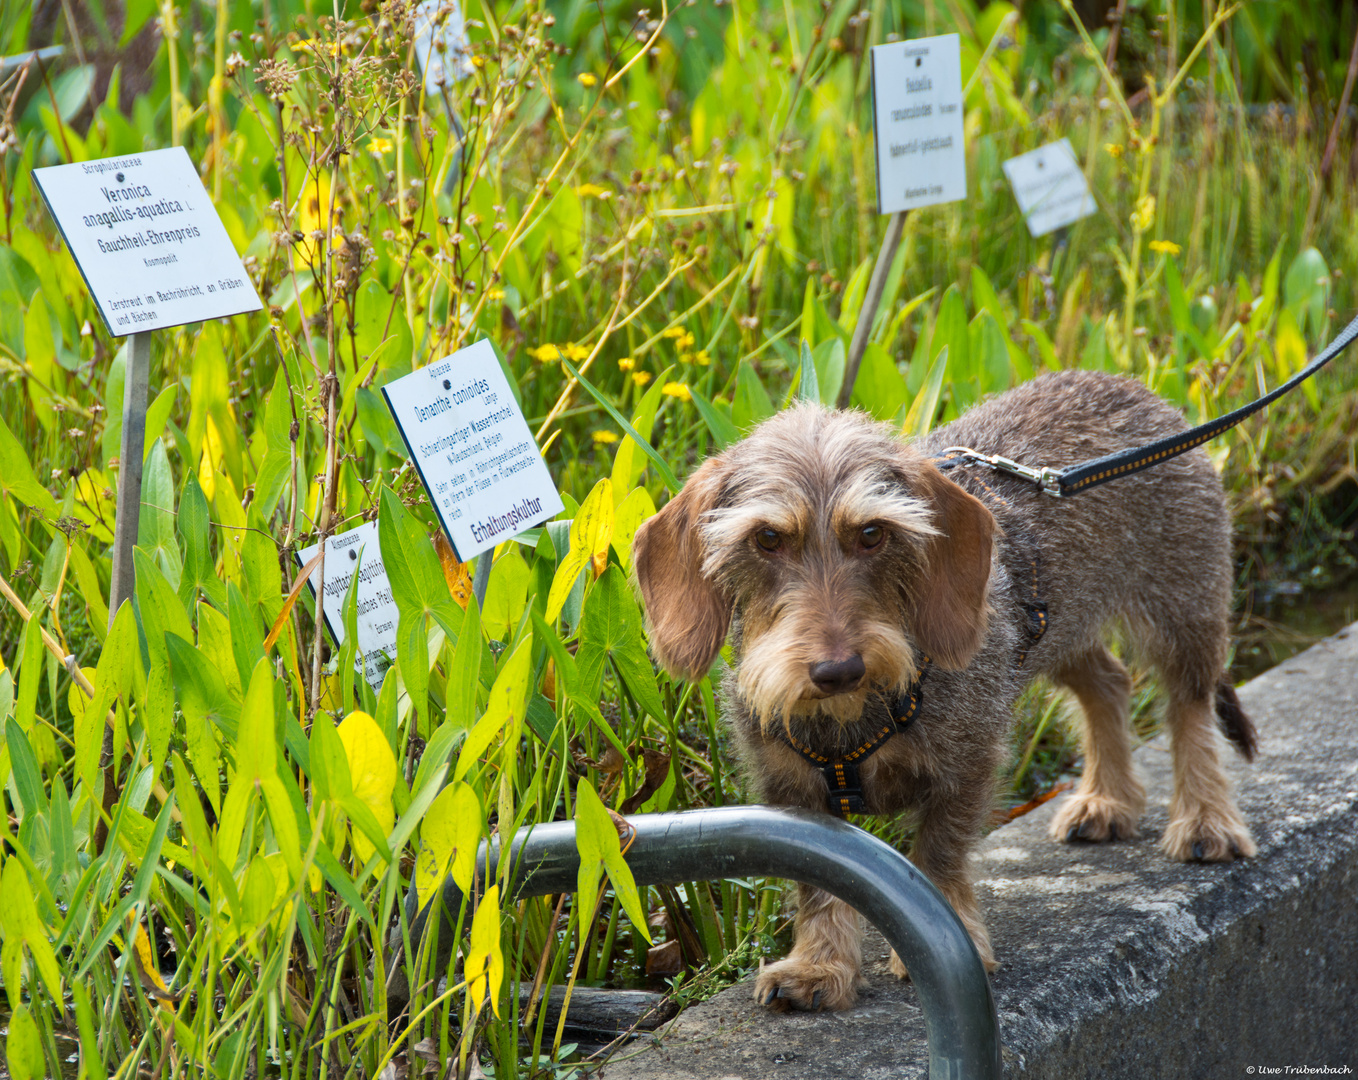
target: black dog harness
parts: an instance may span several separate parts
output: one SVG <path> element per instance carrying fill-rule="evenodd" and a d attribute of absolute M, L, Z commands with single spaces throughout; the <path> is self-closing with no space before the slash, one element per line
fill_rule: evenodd
<path fill-rule="evenodd" d="M 922 699 L 921 686 L 931 665 L 929 658 L 925 656 L 916 679 L 890 704 L 888 720 L 871 736 L 849 753 L 836 757 L 821 753 L 799 740 L 786 729 L 779 732 L 784 741 L 813 767 L 821 771 L 827 782 L 827 810 L 837 816 L 867 812 L 858 769 L 860 764 L 896 735 L 905 733 L 915 722 Z"/>
<path fill-rule="evenodd" d="M 932 665 L 930 658 L 925 656 L 914 681 L 890 702 L 887 721 L 849 753 L 837 756 L 821 752 L 797 738 L 786 728 L 778 732 L 783 741 L 809 764 L 823 773 L 827 786 L 827 811 L 838 816 L 869 812 L 863 797 L 859 766 L 895 736 L 905 734 L 916 721 L 923 698 L 922 685 Z M 1028 552 L 1029 580 L 1020 604 L 1025 614 L 1024 632 L 1017 659 L 1017 667 L 1022 670 L 1030 650 L 1045 634 L 1048 624 L 1047 606 L 1041 595 L 1041 550 L 1021 531 L 1011 526 L 1006 529 L 1018 549 Z M 963 453 L 951 448 L 931 459 L 941 470 L 971 463 Z M 973 473 L 971 478 L 984 490 L 986 500 L 998 508 L 1009 508 L 1010 502 Z"/>

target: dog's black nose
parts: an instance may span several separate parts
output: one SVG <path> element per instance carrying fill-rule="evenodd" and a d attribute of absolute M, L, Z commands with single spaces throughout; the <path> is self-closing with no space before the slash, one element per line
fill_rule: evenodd
<path fill-rule="evenodd" d="M 851 692 L 856 689 L 865 674 L 865 665 L 861 656 L 856 655 L 844 660 L 816 662 L 810 666 L 810 678 L 819 690 L 829 695 L 834 695 Z"/>

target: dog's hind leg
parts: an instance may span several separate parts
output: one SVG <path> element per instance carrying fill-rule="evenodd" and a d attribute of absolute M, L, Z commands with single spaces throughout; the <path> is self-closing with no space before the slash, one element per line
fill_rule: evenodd
<path fill-rule="evenodd" d="M 858 915 L 850 906 L 824 891 L 805 885 L 798 885 L 799 906 L 795 922 L 795 944 L 786 959 L 761 967 L 755 986 L 755 1000 L 779 1012 L 794 1008 L 813 1011 L 842 1009 L 854 1005 L 861 983 L 861 929 Z"/>
<path fill-rule="evenodd" d="M 1238 856 L 1253 856 L 1258 850 L 1237 806 L 1230 781 L 1219 764 L 1217 724 L 1213 691 L 1189 698 L 1170 689 L 1166 718 L 1171 740 L 1174 782 L 1169 824 L 1161 845 L 1169 856 L 1177 860 L 1228 861 Z"/>
<path fill-rule="evenodd" d="M 1237 856 L 1252 856 L 1258 850 L 1235 802 L 1232 786 L 1219 761 L 1217 696 L 1224 693 L 1227 705 L 1234 703 L 1236 735 L 1248 742 L 1241 727 L 1252 737 L 1252 729 L 1227 682 L 1227 691 L 1220 690 L 1227 647 L 1227 629 L 1224 616 L 1192 619 L 1160 617 L 1144 642 L 1163 679 L 1167 699 L 1166 726 L 1170 736 L 1173 766 L 1173 787 L 1169 823 L 1161 844 L 1168 855 L 1176 860 L 1228 861 Z"/>
<path fill-rule="evenodd" d="M 1082 739 L 1085 763 L 1078 789 L 1060 807 L 1049 826 L 1055 839 L 1096 841 L 1135 837 L 1146 797 L 1132 761 L 1133 746 L 1129 721 L 1131 680 L 1124 666 L 1101 643 L 1053 674 L 1057 681 L 1074 692 L 1082 712 Z"/>

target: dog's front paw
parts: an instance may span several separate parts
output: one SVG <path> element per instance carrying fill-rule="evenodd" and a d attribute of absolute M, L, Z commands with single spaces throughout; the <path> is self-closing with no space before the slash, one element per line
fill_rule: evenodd
<path fill-rule="evenodd" d="M 1257 854 L 1257 847 L 1247 826 L 1233 806 L 1213 808 L 1202 807 L 1195 813 L 1176 817 L 1170 822 L 1162 842 L 1162 848 L 1171 858 L 1180 861 L 1223 862 L 1239 857 L 1249 857 Z"/>
<path fill-rule="evenodd" d="M 1103 842 L 1137 837 L 1139 831 L 1138 824 L 1139 813 L 1137 809 L 1098 793 L 1076 792 L 1067 799 L 1054 816 L 1049 829 L 1052 838 L 1069 842 Z"/>
<path fill-rule="evenodd" d="M 838 1010 L 850 1007 L 855 1003 L 861 978 L 856 968 L 844 962 L 813 963 L 790 958 L 772 964 L 762 965 L 755 984 L 754 999 L 775 1011 L 794 1009 L 805 1011 Z"/>

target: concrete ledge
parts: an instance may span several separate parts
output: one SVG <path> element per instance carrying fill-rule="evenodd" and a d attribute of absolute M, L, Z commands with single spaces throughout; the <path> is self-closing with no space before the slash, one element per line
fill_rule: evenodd
<path fill-rule="evenodd" d="M 1149 795 L 1139 841 L 1074 847 L 1047 840 L 1046 829 L 1056 801 L 990 834 L 980 852 L 978 891 L 1001 965 L 994 978 L 1007 1077 L 1059 1078 L 1245 1077 L 1298 1066 L 1358 1075 L 1358 628 L 1357 624 L 1247 684 L 1239 697 L 1260 730 L 1260 757 L 1252 767 L 1229 755 L 1243 811 L 1260 846 L 1258 857 L 1226 866 L 1171 864 L 1157 848 L 1169 815 L 1170 760 L 1166 744 L 1156 739 L 1136 753 Z M 864 944 L 869 986 L 854 1009 L 835 1014 L 768 1014 L 751 1001 L 751 983 L 742 983 L 683 1013 L 664 1037 L 640 1052 L 625 1052 L 604 1069 L 609 1080 L 720 1080 L 924 1077 L 927 1057 L 922 1018 L 913 989 L 886 972 L 887 945 L 870 929 Z"/>

